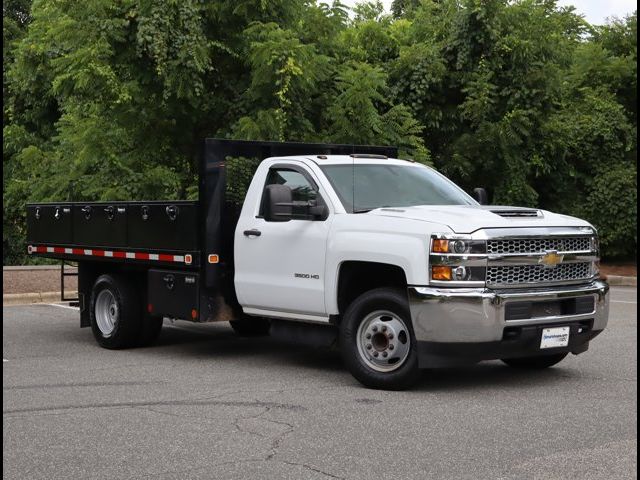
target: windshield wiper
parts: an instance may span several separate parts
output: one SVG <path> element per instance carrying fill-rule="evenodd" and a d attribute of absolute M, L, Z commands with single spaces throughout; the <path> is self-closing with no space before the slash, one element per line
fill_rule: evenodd
<path fill-rule="evenodd" d="M 374 207 L 358 208 L 353 210 L 353 213 L 366 213 L 376 209 L 383 208 L 390 208 L 390 206 L 386 205 L 382 205 L 384 206 Z"/>

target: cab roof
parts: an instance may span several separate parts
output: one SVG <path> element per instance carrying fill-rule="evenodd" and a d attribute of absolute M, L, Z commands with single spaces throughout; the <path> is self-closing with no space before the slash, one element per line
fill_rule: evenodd
<path fill-rule="evenodd" d="M 405 165 L 417 164 L 413 161 L 386 157 L 378 155 L 357 154 L 351 155 L 303 155 L 276 157 L 272 157 L 267 160 L 286 160 L 311 161 L 320 166 L 327 165 L 342 165 L 363 164 Z"/>

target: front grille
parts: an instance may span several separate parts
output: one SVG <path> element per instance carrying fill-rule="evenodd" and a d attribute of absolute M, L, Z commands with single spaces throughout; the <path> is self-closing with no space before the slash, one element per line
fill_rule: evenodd
<path fill-rule="evenodd" d="M 492 254 L 516 254 L 543 253 L 548 250 L 567 251 L 591 251 L 591 237 L 564 237 L 562 238 L 521 239 L 497 240 L 489 240 L 487 243 L 487 253 Z"/>
<path fill-rule="evenodd" d="M 542 265 L 495 266 L 491 266 L 487 267 L 486 281 L 488 285 L 497 286 L 539 283 L 576 281 L 589 279 L 592 275 L 591 262 L 584 262 L 582 263 L 565 263 L 552 268 L 548 268 Z"/>

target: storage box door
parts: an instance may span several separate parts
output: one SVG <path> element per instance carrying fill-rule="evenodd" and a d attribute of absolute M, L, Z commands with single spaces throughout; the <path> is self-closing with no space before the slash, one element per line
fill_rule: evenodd
<path fill-rule="evenodd" d="M 71 207 L 67 204 L 61 204 L 57 205 L 33 205 L 27 206 L 27 239 L 29 243 L 56 244 L 67 244 L 71 243 L 72 237 L 72 220 Z"/>
<path fill-rule="evenodd" d="M 73 208 L 74 228 L 74 244 L 80 245 L 91 246 L 123 247 L 127 245 L 127 204 L 105 203 L 89 203 L 85 205 L 81 204 L 74 204 Z"/>
<path fill-rule="evenodd" d="M 157 270 L 153 269 L 148 271 L 148 300 L 147 311 L 153 316 L 164 316 L 186 320 L 199 320 L 199 277 L 198 273 L 170 270 Z"/>
<path fill-rule="evenodd" d="M 154 203 L 144 204 L 138 203 L 129 205 L 129 213 L 128 217 L 129 227 L 129 243 L 132 248 L 151 248 L 161 250 L 197 251 L 197 205 L 193 203 L 177 203 Z"/>

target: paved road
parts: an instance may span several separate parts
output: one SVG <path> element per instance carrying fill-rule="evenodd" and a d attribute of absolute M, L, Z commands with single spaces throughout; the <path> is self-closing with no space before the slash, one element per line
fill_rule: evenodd
<path fill-rule="evenodd" d="M 553 370 L 527 374 L 509 369 L 498 362 L 487 362 L 471 368 L 426 373 L 418 388 L 402 393 L 362 389 L 342 368 L 337 352 L 311 350 L 266 339 L 238 339 L 226 325 L 194 325 L 183 323 L 164 327 L 158 347 L 116 352 L 97 348 L 88 329 L 79 329 L 76 311 L 48 305 L 3 308 L 3 409 L 3 472 L 6 479 L 218 478 L 223 479 L 271 478 L 276 479 L 467 479 L 635 478 L 637 465 L 637 344 L 636 289 L 614 289 L 610 326 L 583 355 L 570 357 Z"/>

